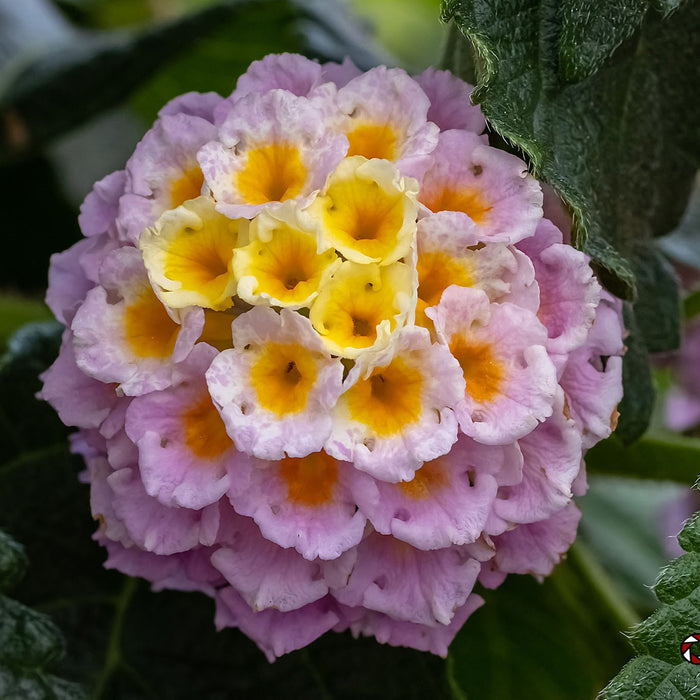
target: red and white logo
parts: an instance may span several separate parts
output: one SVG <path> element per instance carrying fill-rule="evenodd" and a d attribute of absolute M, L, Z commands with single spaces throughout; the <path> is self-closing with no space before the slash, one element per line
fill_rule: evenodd
<path fill-rule="evenodd" d="M 700 633 L 696 633 L 686 638 L 681 644 L 681 654 L 686 661 L 692 664 L 700 664 L 700 657 L 693 653 L 692 649 L 693 645 L 700 642 Z"/>

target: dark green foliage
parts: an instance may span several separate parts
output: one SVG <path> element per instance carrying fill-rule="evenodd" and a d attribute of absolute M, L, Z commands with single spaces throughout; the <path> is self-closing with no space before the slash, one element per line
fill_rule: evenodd
<path fill-rule="evenodd" d="M 626 360 L 626 400 L 621 409 L 621 434 L 628 442 L 639 436 L 647 425 L 653 396 L 644 354 L 678 347 L 679 301 L 674 278 L 654 247 L 653 238 L 671 232 L 682 214 L 700 158 L 700 131 L 698 125 L 700 64 L 697 60 L 697 38 L 700 34 L 700 2 L 647 4 L 634 1 L 516 0 L 444 0 L 443 17 L 453 20 L 469 41 L 466 47 L 453 36 L 448 64 L 471 67 L 466 76 L 477 80 L 474 95 L 495 131 L 527 154 L 535 175 L 552 185 L 574 212 L 574 244 L 589 254 L 603 284 L 614 294 L 635 302 L 632 346 Z M 474 53 L 471 63 L 463 59 L 471 44 Z"/>
<path fill-rule="evenodd" d="M 662 570 L 654 589 L 661 605 L 652 615 L 632 630 L 631 641 L 639 656 L 625 666 L 601 693 L 602 700 L 629 700 L 641 698 L 697 698 L 700 687 L 700 667 L 692 665 L 682 658 L 680 650 L 681 642 L 690 635 L 700 631 L 700 512 L 686 524 L 678 539 L 682 548 L 687 552 Z"/>
<path fill-rule="evenodd" d="M 80 687 L 46 673 L 45 667 L 54 665 L 64 653 L 63 636 L 49 617 L 3 595 L 19 581 L 26 567 L 26 557 L 21 546 L 6 534 L 0 531 L 0 610 L 0 696 L 5 700 L 53 700 L 85 697 Z"/>
<path fill-rule="evenodd" d="M 624 324 L 628 334 L 625 340 L 626 352 L 623 359 L 622 374 L 624 393 L 618 408 L 620 415 L 615 435 L 625 444 L 630 444 L 642 436 L 648 426 L 654 407 L 655 393 L 652 379 L 649 353 L 635 313 L 630 303 L 625 303 L 623 310 Z"/>
<path fill-rule="evenodd" d="M 473 615 L 450 647 L 449 664 L 452 682 L 468 698 L 565 698 L 569 700 L 590 700 L 615 669 L 630 656 L 629 646 L 617 629 L 616 624 L 604 602 L 585 575 L 578 557 L 570 556 L 569 560 L 557 566 L 553 574 L 542 584 L 527 576 L 512 576 L 496 590 L 484 593 L 486 604 Z"/>

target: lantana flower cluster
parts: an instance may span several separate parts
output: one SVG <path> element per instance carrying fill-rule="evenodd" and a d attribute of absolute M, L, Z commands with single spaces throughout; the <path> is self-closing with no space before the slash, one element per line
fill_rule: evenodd
<path fill-rule="evenodd" d="M 471 87 L 447 72 L 429 69 L 417 77 L 381 66 L 363 73 L 351 63 L 320 65 L 300 56 L 283 53 L 254 62 L 231 95 L 187 93 L 166 105 L 123 169 L 100 180 L 82 205 L 80 222 L 85 238 L 52 259 L 47 302 L 66 327 L 58 360 L 43 376 L 43 394 L 67 425 L 78 426 L 71 447 L 85 457 L 97 540 L 108 549 L 107 567 L 151 580 L 155 589 L 199 590 L 215 598 L 217 627 L 239 627 L 272 659 L 307 644 L 330 629 L 444 654 L 454 634 L 483 601 L 473 590 L 476 584 L 495 588 L 509 572 L 546 576 L 574 540 L 579 513 L 571 498 L 585 490 L 582 453 L 611 432 L 621 394 L 622 327 L 619 302 L 600 289 L 585 255 L 568 246 L 560 229 L 543 215 L 543 191 L 519 158 L 489 146 L 482 113 L 468 101 Z"/>

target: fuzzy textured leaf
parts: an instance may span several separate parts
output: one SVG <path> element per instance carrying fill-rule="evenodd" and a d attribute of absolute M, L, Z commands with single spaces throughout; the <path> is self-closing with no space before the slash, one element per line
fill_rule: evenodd
<path fill-rule="evenodd" d="M 84 694 L 79 686 L 46 673 L 45 667 L 54 665 L 64 653 L 63 638 L 59 630 L 49 617 L 5 596 L 0 594 L 0 696 L 5 700 L 59 699 L 84 698 Z M 3 584 L 16 583 L 26 565 L 26 558 L 22 547 L 4 532 L 0 531 L 0 580 Z"/>
<path fill-rule="evenodd" d="M 15 586 L 26 572 L 27 560 L 24 550 L 19 543 L 14 540 L 5 533 L 0 530 L 0 593 L 5 593 Z"/>
<path fill-rule="evenodd" d="M 700 64 L 695 53 L 700 29 L 700 3 L 671 1 L 650 3 L 590 0 L 443 0 L 443 18 L 454 21 L 473 49 L 474 100 L 479 103 L 493 129 L 529 157 L 535 175 L 553 186 L 573 212 L 573 243 L 588 254 L 601 280 L 612 293 L 634 302 L 637 348 L 627 357 L 626 390 L 636 391 L 635 399 L 627 401 L 623 413 L 625 440 L 637 438 L 648 424 L 648 408 L 653 400 L 647 370 L 641 370 L 645 351 L 654 352 L 675 348 L 679 341 L 680 304 L 675 279 L 656 249 L 653 238 L 671 232 L 683 212 L 700 159 L 700 135 L 696 116 L 700 107 Z M 466 48 L 453 37 L 448 65 L 470 65 L 463 57 Z M 641 371 L 645 374 L 636 390 L 632 385 Z"/>
<path fill-rule="evenodd" d="M 618 408 L 620 416 L 615 435 L 625 444 L 629 445 L 642 436 L 650 422 L 654 407 L 655 393 L 650 367 L 649 352 L 632 306 L 627 302 L 623 309 L 624 324 L 628 334 L 625 339 L 626 351 L 623 361 L 622 373 L 624 393 Z"/>
<path fill-rule="evenodd" d="M 688 522 L 678 538 L 679 544 L 687 552 L 662 570 L 654 588 L 661 605 L 654 613 L 631 631 L 631 640 L 639 656 L 625 666 L 622 670 L 606 687 L 601 695 L 601 700 L 651 698 L 697 698 L 700 687 L 700 668 L 685 661 L 681 655 L 680 646 L 685 638 L 700 631 L 700 513 L 696 513 Z"/>

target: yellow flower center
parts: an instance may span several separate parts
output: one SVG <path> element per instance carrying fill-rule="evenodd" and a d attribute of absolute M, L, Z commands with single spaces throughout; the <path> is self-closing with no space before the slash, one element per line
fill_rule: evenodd
<path fill-rule="evenodd" d="M 200 196 L 202 187 L 204 182 L 204 176 L 198 165 L 193 165 L 184 171 L 181 177 L 171 183 L 170 190 L 171 210 L 181 205 L 186 201 Z"/>
<path fill-rule="evenodd" d="M 442 251 L 427 251 L 418 255 L 417 268 L 419 284 L 418 289 L 418 298 L 416 318 L 416 324 L 429 328 L 433 327 L 432 323 L 424 313 L 425 308 L 437 305 L 445 289 L 451 285 L 469 287 L 473 285 L 472 271 L 466 260 L 454 258 Z"/>
<path fill-rule="evenodd" d="M 388 321 L 389 331 L 393 331 L 397 324 L 396 317 L 400 312 L 397 296 L 402 292 L 408 296 L 410 292 L 410 272 L 407 266 L 399 263 L 381 268 L 374 264 L 362 265 L 346 261 L 323 287 L 311 308 L 310 319 L 315 328 L 338 354 L 349 356 L 359 350 L 370 347 L 377 341 L 378 326 L 384 321 Z"/>
<path fill-rule="evenodd" d="M 233 303 L 232 298 L 236 290 L 236 281 L 233 272 L 233 252 L 238 243 L 240 227 L 248 225 L 246 221 L 230 219 L 216 212 L 214 200 L 207 197 L 199 197 L 187 202 L 176 210 L 165 212 L 152 228 L 148 228 L 142 233 L 139 242 L 150 277 L 156 286 L 164 303 L 173 308 L 182 308 L 193 305 L 219 310 L 229 308 Z"/>
<path fill-rule="evenodd" d="M 403 493 L 410 498 L 416 500 L 426 499 L 436 492 L 448 485 L 449 481 L 444 466 L 439 458 L 425 463 L 416 472 L 412 480 L 407 482 L 399 482 L 398 486 Z"/>
<path fill-rule="evenodd" d="M 383 438 L 399 433 L 405 427 L 417 422 L 421 413 L 421 393 L 423 378 L 419 370 L 411 366 L 400 357 L 395 357 L 388 366 L 376 368 L 368 378 L 359 380 L 346 392 L 345 399 L 352 419 L 369 427 L 378 437 Z"/>
<path fill-rule="evenodd" d="M 397 136 L 393 128 L 387 124 L 380 124 L 364 123 L 356 126 L 353 130 L 346 134 L 349 142 L 348 156 L 359 155 L 369 159 L 374 158 L 384 159 L 392 161 L 397 158 Z"/>
<path fill-rule="evenodd" d="M 256 392 L 260 406 L 280 416 L 297 413 L 305 409 L 309 394 L 316 381 L 317 373 L 315 358 L 311 352 L 299 344 L 270 343 L 263 350 L 251 368 L 251 383 Z"/>
<path fill-rule="evenodd" d="M 330 177 L 323 193 L 313 205 L 312 210 L 320 220 L 323 237 L 347 259 L 360 263 L 376 262 L 383 264 L 389 264 L 407 254 L 413 241 L 416 227 L 417 206 L 415 198 L 415 181 L 401 178 L 395 166 L 385 161 L 364 159 L 361 155 L 350 158 L 346 158 Z"/>
<path fill-rule="evenodd" d="M 178 324 L 170 318 L 164 306 L 149 287 L 143 291 L 136 301 L 126 307 L 125 316 L 125 335 L 130 348 L 137 357 L 144 358 L 152 357 L 165 358 L 172 355 L 180 328 Z"/>
<path fill-rule="evenodd" d="M 331 240 L 338 243 L 338 247 L 348 247 L 375 261 L 382 260 L 395 247 L 397 234 L 402 227 L 404 218 L 403 195 L 387 195 L 376 182 L 359 180 L 339 183 L 328 190 L 324 219 L 325 231 Z"/>
<path fill-rule="evenodd" d="M 449 346 L 452 353 L 461 366 L 466 383 L 466 391 L 476 402 L 483 403 L 493 400 L 500 392 L 505 372 L 504 364 L 496 359 L 491 345 L 484 342 L 471 342 L 460 335 L 455 335 L 451 340 Z"/>
<path fill-rule="evenodd" d="M 236 176 L 236 187 L 245 203 L 256 205 L 274 201 L 284 201 L 299 196 L 306 182 L 307 172 L 296 146 L 282 142 L 257 147 L 248 151 L 246 165 Z"/>
<path fill-rule="evenodd" d="M 482 225 L 487 222 L 492 207 L 486 200 L 480 191 L 467 188 L 460 189 L 446 186 L 438 188 L 431 188 L 419 194 L 419 200 L 433 212 L 444 211 L 456 211 L 465 213 L 478 225 Z"/>
<path fill-rule="evenodd" d="M 179 282 L 184 290 L 195 290 L 201 294 L 207 307 L 222 310 L 232 305 L 233 285 L 234 280 L 232 267 L 233 251 L 237 243 L 238 234 L 228 226 L 206 226 L 200 230 L 184 228 L 171 241 L 166 254 L 163 267 L 164 276 L 171 280 Z"/>
<path fill-rule="evenodd" d="M 334 487 L 337 481 L 338 471 L 337 462 L 323 451 L 314 453 L 302 458 L 292 458 L 286 457 L 280 461 L 280 474 L 287 484 L 289 500 L 294 503 L 298 503 L 305 506 L 319 506 L 327 503 L 332 499 Z"/>
<path fill-rule="evenodd" d="M 186 445 L 195 456 L 205 459 L 212 459 L 218 457 L 233 446 L 233 442 L 226 432 L 222 418 L 212 402 L 209 393 L 205 391 L 200 398 L 196 401 L 181 414 L 181 418 Z"/>

